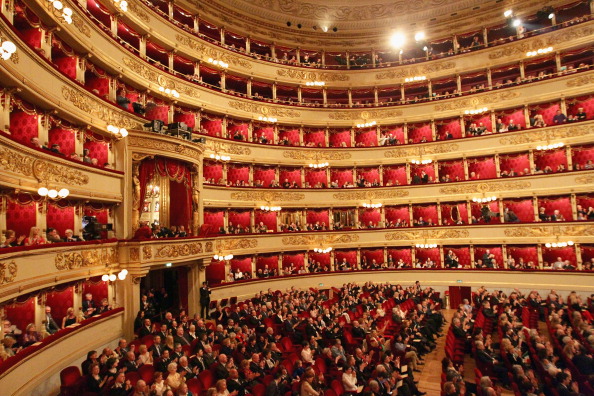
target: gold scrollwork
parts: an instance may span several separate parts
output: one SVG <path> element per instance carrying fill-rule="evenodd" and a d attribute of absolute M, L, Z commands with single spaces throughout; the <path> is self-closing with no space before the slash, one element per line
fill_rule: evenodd
<path fill-rule="evenodd" d="M 575 182 L 579 184 L 594 184 L 594 177 L 593 175 L 590 175 L 586 176 L 580 176 L 575 178 Z"/>
<path fill-rule="evenodd" d="M 169 78 L 153 69 L 146 66 L 130 58 L 125 57 L 123 60 L 124 64 L 133 71 L 149 81 L 165 88 L 174 89 L 179 93 L 184 94 L 190 97 L 196 98 L 200 97 L 200 91 L 195 88 Z"/>
<path fill-rule="evenodd" d="M 142 9 L 140 5 L 133 1 L 128 1 L 128 9 L 132 11 L 139 19 L 146 23 L 150 23 L 150 18 L 146 12 Z"/>
<path fill-rule="evenodd" d="M 206 143 L 206 149 L 209 150 L 214 151 L 220 154 L 225 153 L 239 155 L 251 155 L 251 149 L 247 147 L 240 146 L 239 144 L 229 144 L 224 142 L 220 142 L 208 139 Z"/>
<path fill-rule="evenodd" d="M 590 74 L 586 75 L 580 76 L 579 77 L 571 79 L 566 82 L 567 87 L 578 87 L 591 84 L 594 83 L 594 74 Z"/>
<path fill-rule="evenodd" d="M 335 120 L 357 120 L 362 119 L 367 120 L 369 119 L 378 120 L 390 118 L 399 117 L 403 115 L 402 110 L 367 110 L 362 112 L 354 111 L 339 111 L 328 113 L 328 118 Z"/>
<path fill-rule="evenodd" d="M 140 249 L 135 247 L 131 247 L 129 250 L 129 257 L 130 261 L 134 262 L 139 261 L 140 257 Z"/>
<path fill-rule="evenodd" d="M 594 236 L 594 227 L 591 225 L 582 225 L 578 226 L 549 226 L 527 227 L 515 227 L 505 230 L 504 234 L 509 237 L 547 237 L 560 235 L 576 237 L 583 236 Z"/>
<path fill-rule="evenodd" d="M 384 199 L 404 197 L 408 196 L 409 194 L 408 190 L 398 189 L 400 190 L 388 191 L 364 191 L 342 192 L 337 193 L 333 194 L 333 198 L 337 200 L 363 200 Z"/>
<path fill-rule="evenodd" d="M 221 251 L 241 250 L 246 249 L 251 249 L 256 248 L 258 244 L 257 239 L 253 238 L 243 238 L 239 239 L 231 239 L 217 240 L 215 243 L 215 250 L 220 252 Z"/>
<path fill-rule="evenodd" d="M 91 30 L 88 25 L 84 23 L 84 19 L 77 14 L 73 14 L 72 17 L 72 25 L 76 27 L 82 34 L 90 38 L 91 36 Z"/>
<path fill-rule="evenodd" d="M 463 230 L 449 229 L 451 230 L 433 230 L 411 231 L 399 231 L 385 234 L 385 240 L 408 240 L 431 239 L 445 239 L 466 238 L 470 236 L 469 231 Z"/>
<path fill-rule="evenodd" d="M 561 139 L 588 135 L 593 133 L 592 125 L 571 126 L 545 130 L 527 132 L 526 131 L 514 136 L 510 136 L 504 137 L 499 140 L 502 145 L 515 145 L 550 140 L 557 139 Z"/>
<path fill-rule="evenodd" d="M 129 136 L 127 141 L 130 146 L 145 148 L 158 151 L 162 153 L 186 156 L 195 159 L 201 159 L 201 151 L 197 148 L 200 146 L 190 146 L 186 144 L 169 142 L 152 139 L 133 136 Z"/>
<path fill-rule="evenodd" d="M 0 285 L 13 282 L 16 277 L 18 268 L 16 262 L 13 260 L 7 263 L 0 262 Z"/>
<path fill-rule="evenodd" d="M 458 144 L 441 144 L 437 145 L 432 145 L 413 147 L 403 147 L 397 148 L 384 152 L 384 156 L 387 158 L 402 158 L 413 157 L 417 156 L 438 154 L 452 152 L 458 150 L 459 147 Z"/>
<path fill-rule="evenodd" d="M 246 69 L 251 69 L 253 64 L 237 56 L 230 54 L 229 51 L 223 51 L 207 46 L 199 41 L 187 36 L 176 34 L 176 41 L 183 45 L 184 45 L 199 53 L 205 59 L 210 57 L 215 59 L 220 60 L 232 65 L 242 67 Z"/>
<path fill-rule="evenodd" d="M 424 65 L 405 68 L 399 68 L 394 70 L 383 72 L 376 74 L 376 80 L 403 78 L 424 75 L 441 71 L 446 70 L 454 69 L 456 67 L 456 63 L 451 61 L 444 61 L 446 62 L 441 62 Z"/>
<path fill-rule="evenodd" d="M 152 257 L 152 250 L 150 246 L 143 246 L 142 249 L 143 254 L 143 258 L 146 260 L 150 260 Z"/>
<path fill-rule="evenodd" d="M 293 118 L 297 118 L 301 117 L 301 113 L 297 111 L 269 106 L 259 104 L 240 101 L 229 101 L 229 107 L 246 112 L 251 113 L 261 114 L 269 116 L 280 117 Z"/>
<path fill-rule="evenodd" d="M 282 155 L 286 158 L 301 160 L 340 160 L 347 159 L 351 158 L 351 154 L 347 152 L 339 151 L 321 151 L 299 150 L 285 150 Z"/>
<path fill-rule="evenodd" d="M 449 101 L 434 106 L 435 111 L 459 110 L 477 107 L 484 105 L 487 105 L 516 98 L 522 95 L 517 91 L 504 91 L 468 98 Z"/>
<path fill-rule="evenodd" d="M 305 71 L 290 69 L 284 69 L 280 68 L 282 69 L 277 69 L 277 75 L 288 78 L 301 80 L 322 81 L 330 82 L 333 81 L 349 81 L 349 76 L 343 73 L 316 72 L 312 71 Z"/>
<path fill-rule="evenodd" d="M 196 255 L 203 252 L 202 243 L 198 242 L 188 243 L 181 244 L 169 245 L 158 247 L 154 258 L 172 258 L 183 257 L 192 255 Z"/>
<path fill-rule="evenodd" d="M 58 270 L 70 270 L 85 267 L 89 267 L 101 265 L 108 266 L 112 264 L 116 264 L 118 261 L 118 253 L 116 248 L 104 248 L 100 249 L 85 250 L 78 252 L 72 252 L 58 253 L 55 258 L 55 265 Z"/>
<path fill-rule="evenodd" d="M 244 191 L 242 192 L 235 192 L 231 194 L 231 199 L 245 201 L 277 202 L 290 201 L 299 201 L 305 199 L 305 194 L 301 193 L 293 192 L 262 191 Z"/>
<path fill-rule="evenodd" d="M 514 181 L 512 182 L 500 182 L 476 183 L 460 186 L 450 186 L 444 187 L 439 190 L 440 194 L 450 195 L 455 194 L 478 193 L 502 191 L 511 191 L 527 189 L 531 187 L 531 183 L 526 181 Z"/>
<path fill-rule="evenodd" d="M 356 242 L 359 240 L 359 236 L 356 234 L 343 234 L 341 235 L 314 235 L 292 236 L 287 236 L 282 238 L 283 245 L 326 245 L 340 243 L 347 243 Z"/>

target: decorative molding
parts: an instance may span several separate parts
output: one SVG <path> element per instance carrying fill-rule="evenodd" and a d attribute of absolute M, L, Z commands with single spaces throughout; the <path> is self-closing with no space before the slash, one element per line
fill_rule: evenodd
<path fill-rule="evenodd" d="M 152 250 L 150 246 L 143 246 L 142 249 L 143 255 L 143 259 L 148 260 L 152 259 Z"/>
<path fill-rule="evenodd" d="M 118 263 L 118 253 L 116 248 L 110 247 L 112 248 L 106 248 L 86 250 L 78 252 L 74 252 L 58 253 L 55 258 L 55 265 L 58 270 L 69 270 L 87 267 L 97 266 L 101 265 L 105 267 Z"/>
<path fill-rule="evenodd" d="M 64 98 L 89 116 L 98 118 L 107 124 L 115 125 L 129 129 L 142 129 L 142 124 L 133 120 L 129 117 L 123 115 L 107 106 L 89 98 L 87 95 L 80 92 L 67 86 L 63 86 L 61 91 Z"/>
<path fill-rule="evenodd" d="M 418 146 L 412 147 L 401 147 L 390 150 L 383 153 L 386 158 L 402 158 L 417 157 L 425 155 L 430 155 L 446 153 L 455 151 L 459 148 L 458 144 L 441 144 L 437 145 Z"/>
<path fill-rule="evenodd" d="M 39 181 L 64 183 L 74 185 L 84 185 L 89 183 L 89 176 L 80 171 L 71 168 L 66 166 L 59 165 L 15 152 L 5 147 L 0 147 L 0 167 L 8 171 L 18 173 L 25 176 L 34 177 Z"/>
<path fill-rule="evenodd" d="M 20 59 L 17 51 L 11 55 L 10 60 L 15 64 L 19 64 Z"/>
<path fill-rule="evenodd" d="M 283 245 L 312 245 L 321 246 L 334 244 L 341 243 L 350 243 L 359 241 L 359 236 L 355 234 L 343 234 L 341 235 L 316 235 L 288 236 L 282 238 Z"/>
<path fill-rule="evenodd" d="M 128 1 L 128 9 L 132 11 L 139 19 L 146 23 L 150 23 L 150 18 L 148 14 L 142 9 L 140 5 L 133 1 Z"/>
<path fill-rule="evenodd" d="M 305 199 L 305 193 L 289 192 L 265 191 L 244 191 L 242 192 L 235 192 L 231 193 L 231 199 L 245 201 L 253 201 L 274 202 L 295 201 L 299 201 Z"/>
<path fill-rule="evenodd" d="M 554 128 L 546 130 L 532 131 L 523 131 L 519 134 L 504 137 L 499 140 L 500 144 L 505 145 L 515 145 L 557 139 L 564 139 L 568 138 L 588 135 L 593 133 L 593 125 L 567 126 L 559 128 Z"/>
<path fill-rule="evenodd" d="M 13 282 L 16 277 L 18 268 L 16 262 L 13 260 L 7 263 L 0 262 L 0 285 L 1 285 Z"/>
<path fill-rule="evenodd" d="M 129 250 L 129 258 L 131 262 L 138 262 L 140 259 L 140 249 L 135 247 L 131 247 Z"/>
<path fill-rule="evenodd" d="M 385 234 L 385 240 L 408 240 L 437 239 L 447 239 L 464 238 L 468 238 L 470 234 L 468 230 L 462 230 L 450 229 L 448 230 L 421 230 L 417 231 L 413 230 L 409 231 L 399 231 Z"/>
<path fill-rule="evenodd" d="M 460 99 L 448 101 L 434 106 L 434 110 L 438 112 L 442 111 L 457 110 L 473 109 L 478 107 L 516 98 L 522 95 L 517 91 L 502 91 L 469 98 Z"/>
<path fill-rule="evenodd" d="M 342 151 L 321 151 L 299 150 L 285 150 L 283 153 L 283 157 L 292 159 L 301 160 L 337 160 L 350 159 L 352 154 Z"/>
<path fill-rule="evenodd" d="M 279 68 L 277 71 L 277 75 L 283 77 L 294 79 L 312 81 L 323 81 L 327 82 L 342 81 L 349 81 L 350 77 L 344 73 L 335 73 L 323 72 L 307 71 Z"/>
<path fill-rule="evenodd" d="M 185 144 L 163 141 L 155 139 L 134 136 L 130 136 L 126 139 L 130 147 L 137 147 L 155 150 L 165 154 L 173 154 L 174 158 L 179 158 L 180 155 L 189 157 L 198 160 L 200 160 L 202 156 L 202 152 L 197 148 L 200 146 L 192 147 Z"/>
<path fill-rule="evenodd" d="M 81 33 L 89 38 L 91 38 L 91 30 L 88 25 L 84 24 L 84 19 L 77 14 L 75 12 L 72 16 L 72 25 L 76 27 Z"/>
<path fill-rule="evenodd" d="M 394 70 L 381 72 L 375 75 L 377 80 L 389 79 L 391 80 L 400 78 L 403 79 L 416 76 L 425 75 L 432 73 L 440 72 L 440 71 L 453 69 L 456 67 L 456 63 L 452 61 L 446 61 L 442 62 L 431 63 L 424 65 L 401 68 Z"/>
<path fill-rule="evenodd" d="M 575 182 L 579 184 L 594 184 L 594 175 L 588 175 L 586 176 L 580 176 L 575 178 Z"/>
<path fill-rule="evenodd" d="M 505 182 L 489 182 L 475 183 L 466 185 L 450 186 L 440 188 L 440 194 L 450 195 L 457 194 L 480 193 L 502 191 L 513 191 L 527 189 L 531 187 L 531 183 L 527 181 L 509 181 Z"/>
<path fill-rule="evenodd" d="M 142 63 L 127 57 L 123 57 L 123 62 L 129 69 L 138 74 L 143 78 L 153 83 L 165 87 L 163 88 L 175 89 L 178 93 L 186 95 L 193 98 L 197 98 L 201 96 L 200 91 L 192 86 L 178 82 L 156 71 L 156 68 L 148 67 Z"/>
<path fill-rule="evenodd" d="M 239 155 L 246 155 L 246 156 L 251 154 L 251 149 L 247 147 L 244 147 L 236 143 L 232 144 L 217 141 L 209 139 L 207 139 L 205 147 L 208 150 L 214 151 L 220 154 L 225 153 Z"/>
<path fill-rule="evenodd" d="M 246 112 L 251 113 L 261 114 L 267 116 L 281 117 L 292 118 L 301 118 L 301 113 L 297 111 L 281 108 L 271 106 L 267 106 L 260 104 L 256 103 L 252 103 L 241 101 L 229 101 L 229 107 Z"/>
<path fill-rule="evenodd" d="M 576 78 L 571 79 L 566 82 L 567 87 L 578 87 L 591 84 L 594 83 L 594 74 L 590 74 L 586 75 L 583 75 Z"/>
<path fill-rule="evenodd" d="M 259 245 L 257 239 L 253 238 L 242 238 L 240 239 L 229 239 L 219 240 L 215 241 L 214 247 L 215 251 L 219 252 L 224 251 L 224 252 L 236 250 L 251 249 L 255 248 Z"/>
<path fill-rule="evenodd" d="M 584 236 L 594 236 L 594 227 L 591 225 L 569 226 L 549 226 L 527 227 L 515 227 L 505 230 L 504 234 L 509 237 L 542 237 L 571 236 L 575 237 Z"/>
<path fill-rule="evenodd" d="M 194 243 L 173 244 L 157 247 L 156 251 L 155 258 L 172 258 L 183 257 L 192 255 L 196 255 L 203 252 L 203 247 L 201 242 L 192 242 Z"/>
<path fill-rule="evenodd" d="M 393 118 L 402 116 L 403 114 L 402 110 L 394 109 L 392 110 L 375 110 L 353 111 L 337 111 L 328 113 L 328 118 L 335 120 L 379 120 L 389 118 Z"/>
<path fill-rule="evenodd" d="M 409 191 L 402 189 L 390 191 L 361 191 L 341 192 L 333 194 L 334 199 L 343 201 L 346 200 L 368 200 L 379 199 L 400 198 L 405 197 L 409 195 Z"/>
<path fill-rule="evenodd" d="M 193 38 L 179 34 L 176 34 L 176 41 L 181 44 L 186 46 L 199 53 L 204 60 L 210 58 L 221 60 L 231 65 L 241 67 L 247 69 L 252 69 L 252 64 L 239 56 L 233 55 L 231 51 L 224 51 L 208 46 Z"/>

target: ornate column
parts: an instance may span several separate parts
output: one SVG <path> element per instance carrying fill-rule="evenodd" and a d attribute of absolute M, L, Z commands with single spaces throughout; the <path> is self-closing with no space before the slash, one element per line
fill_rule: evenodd
<path fill-rule="evenodd" d="M 407 181 L 407 185 L 408 183 L 410 185 L 412 181 L 411 172 L 411 170 L 410 163 L 406 163 L 405 166 L 406 169 L 405 169 Z"/>
<path fill-rule="evenodd" d="M 192 216 L 192 235 L 197 236 L 199 232 L 200 226 L 203 222 L 203 215 L 204 211 L 203 200 L 200 199 L 200 194 L 202 190 L 203 184 L 203 177 L 200 176 L 203 174 L 202 165 L 202 161 L 197 162 L 199 163 L 193 165 L 192 170 L 192 207 L 193 211 Z"/>
<path fill-rule="evenodd" d="M 468 224 L 472 224 L 472 218 L 471 207 L 471 203 L 470 201 L 466 201 L 466 204 L 468 216 L 467 220 Z"/>
<path fill-rule="evenodd" d="M 2 233 L 7 230 L 6 219 L 6 214 L 7 200 L 6 196 L 2 195 L 1 197 L 0 195 L 0 233 Z"/>
<path fill-rule="evenodd" d="M 384 186 L 383 170 L 383 166 L 384 165 L 380 164 L 378 170 L 379 176 L 379 180 L 380 186 Z"/>
<path fill-rule="evenodd" d="M 574 245 L 576 258 L 576 266 L 578 270 L 582 270 L 583 266 L 583 260 L 581 252 L 580 244 L 579 243 L 575 243 Z"/>
<path fill-rule="evenodd" d="M 378 106 L 379 102 L 378 88 L 376 85 L 374 88 L 374 105 L 377 106 Z"/>
<path fill-rule="evenodd" d="M 129 339 L 133 339 L 134 335 L 134 321 L 137 314 L 140 309 L 140 284 L 143 277 L 146 276 L 146 272 L 131 270 L 129 270 L 130 272 L 127 278 L 123 281 L 116 282 L 115 289 L 116 300 L 119 302 L 119 305 L 125 308 L 123 316 L 124 320 L 124 338 Z M 130 253 L 132 256 L 132 249 L 140 249 L 136 247 L 130 248 Z M 134 263 L 138 265 L 140 263 Z"/>
<path fill-rule="evenodd" d="M 475 258 L 474 245 L 471 244 L 469 248 L 470 258 L 470 267 L 474 269 L 475 267 Z"/>
<path fill-rule="evenodd" d="M 466 137 L 466 132 L 464 118 L 461 114 L 460 119 L 461 135 L 462 137 Z"/>
<path fill-rule="evenodd" d="M 570 201 L 571 203 L 573 220 L 578 220 L 577 215 L 577 203 L 576 194 L 574 193 L 573 192 L 570 196 Z"/>
<path fill-rule="evenodd" d="M 529 128 L 531 127 L 530 118 L 530 112 L 527 105 L 524 105 L 524 112 L 525 124 L 527 128 Z"/>
<path fill-rule="evenodd" d="M 519 65 L 520 71 L 520 76 L 523 81 L 525 78 L 525 67 L 524 62 L 525 61 L 521 60 Z"/>
<path fill-rule="evenodd" d="M 539 269 L 543 269 L 543 258 L 542 245 L 540 244 L 537 245 L 538 261 L 538 267 Z"/>
<path fill-rule="evenodd" d="M 466 157 L 463 157 L 464 176 L 464 180 L 469 180 L 469 174 L 468 161 Z"/>
<path fill-rule="evenodd" d="M 493 88 L 492 79 L 492 73 L 491 68 L 488 68 L 487 71 L 487 77 L 488 89 L 492 89 Z"/>
<path fill-rule="evenodd" d="M 532 196 L 533 205 L 534 221 L 537 222 L 539 221 L 539 214 L 538 199 L 535 195 L 533 198 Z"/>
<path fill-rule="evenodd" d="M 349 88 L 347 92 L 348 94 L 348 106 L 351 107 L 353 106 L 352 93 L 351 88 Z"/>
<path fill-rule="evenodd" d="M 445 260 L 444 250 L 443 245 L 440 245 L 439 248 L 441 264 L 441 268 L 445 267 L 444 266 Z"/>
<path fill-rule="evenodd" d="M 494 158 L 496 170 L 496 177 L 499 178 L 501 177 L 500 170 L 500 163 L 499 158 L 500 160 L 499 154 L 495 154 Z"/>
<path fill-rule="evenodd" d="M 188 283 L 187 287 L 188 293 L 188 315 L 192 315 L 200 312 L 200 289 L 202 284 L 205 280 L 205 267 L 206 269 L 205 260 L 197 260 L 196 262 L 188 266 L 188 275 L 187 279 Z"/>
<path fill-rule="evenodd" d="M 13 24 L 14 10 L 14 1 L 12 0 L 1 0 L 0 2 L 1 12 L 10 23 Z M 86 3 L 85 1 L 85 5 L 86 7 Z"/>
<path fill-rule="evenodd" d="M 247 81 L 247 88 L 246 92 L 247 96 L 251 98 L 252 96 L 252 82 L 253 78 L 251 76 Z"/>
<path fill-rule="evenodd" d="M 562 65 L 561 62 L 561 56 L 559 51 L 557 51 L 555 52 L 555 56 L 556 70 L 558 74 L 559 72 L 560 74 Z"/>
<path fill-rule="evenodd" d="M 438 221 L 438 225 L 442 225 L 442 218 L 441 207 L 441 203 L 439 202 L 437 202 L 437 209 Z M 442 264 L 443 262 L 443 256 L 442 258 Z"/>
<path fill-rule="evenodd" d="M 507 269 L 508 267 L 508 258 L 507 249 L 507 245 L 503 244 L 502 247 L 502 253 L 503 261 L 502 268 Z"/>
<path fill-rule="evenodd" d="M 403 127 L 403 140 L 404 140 L 403 144 L 408 144 L 408 125 L 406 122 Z"/>
<path fill-rule="evenodd" d="M 530 149 L 529 152 L 529 157 L 530 173 L 533 174 L 534 174 L 536 166 L 534 160 L 534 150 Z"/>
<path fill-rule="evenodd" d="M 565 147 L 567 162 L 567 170 L 573 170 L 572 148 L 572 147 L 568 145 Z"/>
<path fill-rule="evenodd" d="M 409 210 L 409 226 L 412 227 L 413 225 L 413 220 L 414 220 L 412 207 L 412 203 L 410 203 L 408 204 Z"/>
<path fill-rule="evenodd" d="M 327 128 L 326 127 L 324 136 L 325 140 L 325 147 L 329 147 L 329 129 Z"/>
<path fill-rule="evenodd" d="M 275 81 L 272 86 L 272 97 L 273 101 L 277 102 L 277 84 Z"/>
<path fill-rule="evenodd" d="M 504 223 L 504 207 L 502 198 L 498 198 L 497 202 L 498 202 L 499 207 L 500 221 L 502 223 Z"/>
<path fill-rule="evenodd" d="M 326 107 L 328 106 L 327 99 L 327 88 L 325 87 L 322 88 L 323 100 L 323 106 Z"/>

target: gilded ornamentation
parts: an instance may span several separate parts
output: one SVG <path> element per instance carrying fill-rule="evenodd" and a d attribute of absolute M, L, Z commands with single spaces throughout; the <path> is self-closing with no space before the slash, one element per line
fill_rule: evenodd
<path fill-rule="evenodd" d="M 389 150 L 383 153 L 386 158 L 401 158 L 416 157 L 424 155 L 428 155 L 446 153 L 455 151 L 459 148 L 458 144 L 441 144 L 437 145 L 433 145 L 410 147 L 401 147 Z"/>
<path fill-rule="evenodd" d="M 155 150 L 161 153 L 185 156 L 196 159 L 201 159 L 201 151 L 195 146 L 190 146 L 186 144 L 172 142 L 134 136 L 129 136 L 127 139 L 129 145 L 131 146 L 145 148 Z"/>
<path fill-rule="evenodd" d="M 285 150 L 282 155 L 286 158 L 301 160 L 340 160 L 347 159 L 351 158 L 351 154 L 347 152 L 339 151 L 321 151 L 299 150 Z"/>
<path fill-rule="evenodd" d="M 571 79 L 566 82 L 567 87 L 579 87 L 584 85 L 588 85 L 594 83 L 594 74 L 589 74 L 587 75 L 583 75 L 576 78 Z"/>
<path fill-rule="evenodd" d="M 88 25 L 85 24 L 83 18 L 81 17 L 77 14 L 73 14 L 72 17 L 72 25 L 76 27 L 82 34 L 90 38 L 91 36 L 91 31 Z"/>
<path fill-rule="evenodd" d="M 150 23 L 150 18 L 146 12 L 142 9 L 140 5 L 135 2 L 128 1 L 128 9 L 132 11 L 139 19 L 146 23 Z"/>
<path fill-rule="evenodd" d="M 225 153 L 237 155 L 251 155 L 251 149 L 247 147 L 244 147 L 236 143 L 232 144 L 217 141 L 208 139 L 206 143 L 206 149 L 209 150 L 214 151 L 220 154 Z"/>
<path fill-rule="evenodd" d="M 313 71 L 305 71 L 290 69 L 277 69 L 277 74 L 282 77 L 300 80 L 323 81 L 329 82 L 338 81 L 348 81 L 349 77 L 347 74 L 341 73 L 317 72 Z"/>
<path fill-rule="evenodd" d="M 502 191 L 510 191 L 527 189 L 531 187 L 531 183 L 527 181 L 508 181 L 506 182 L 487 182 L 475 183 L 467 185 L 453 186 L 449 186 L 440 188 L 440 194 L 450 195 L 455 194 L 480 193 Z"/>
<path fill-rule="evenodd" d="M 154 258 L 174 258 L 188 256 L 192 255 L 196 255 L 203 252 L 202 243 L 198 242 L 193 243 L 173 244 L 158 247 Z"/>
<path fill-rule="evenodd" d="M 221 60 L 231 65 L 242 67 L 246 69 L 252 69 L 252 64 L 246 60 L 238 56 L 234 55 L 229 51 L 222 51 L 213 47 L 208 46 L 201 42 L 188 36 L 177 34 L 176 37 L 176 41 L 183 45 L 184 45 L 199 53 L 204 60 L 211 58 Z"/>
<path fill-rule="evenodd" d="M 139 261 L 140 257 L 140 249 L 135 247 L 131 247 L 129 250 L 129 258 L 131 262 L 135 262 Z"/>
<path fill-rule="evenodd" d="M 215 250 L 219 252 L 224 251 L 228 251 L 250 249 L 255 248 L 258 244 L 257 239 L 253 238 L 242 238 L 240 239 L 229 239 L 217 240 L 215 243 Z"/>
<path fill-rule="evenodd" d="M 466 238 L 470 236 L 469 231 L 463 230 L 450 229 L 448 230 L 422 230 L 417 231 L 413 230 L 409 231 L 399 231 L 385 234 L 385 240 L 410 240 L 433 239 L 445 239 Z"/>
<path fill-rule="evenodd" d="M 16 52 L 11 55 L 10 60 L 15 64 L 19 64 L 20 59 L 19 58 L 18 52 Z"/>
<path fill-rule="evenodd" d="M 475 97 L 448 101 L 444 103 L 438 104 L 434 107 L 435 111 L 461 110 L 465 109 L 474 108 L 516 98 L 520 96 L 520 92 L 514 91 L 501 91 L 489 94 L 481 95 Z"/>
<path fill-rule="evenodd" d="M 130 58 L 125 57 L 123 60 L 124 64 L 133 71 L 145 79 L 165 88 L 174 89 L 181 94 L 184 94 L 191 97 L 196 98 L 200 97 L 200 92 L 195 88 L 187 84 L 183 84 L 172 79 L 156 71 L 156 69 L 145 66 L 145 65 Z"/>
<path fill-rule="evenodd" d="M 17 263 L 13 260 L 7 263 L 0 262 L 0 285 L 13 282 L 16 277 L 17 273 Z"/>
<path fill-rule="evenodd" d="M 261 105 L 263 104 L 245 102 L 241 101 L 230 101 L 228 105 L 232 108 L 250 113 L 262 114 L 266 116 L 282 117 L 291 118 L 297 118 L 301 117 L 301 113 L 297 111 L 269 106 Z"/>
<path fill-rule="evenodd" d="M 40 181 L 55 182 L 80 185 L 88 184 L 89 180 L 88 175 L 68 167 L 37 159 L 27 155 L 23 155 L 6 148 L 0 148 L 0 166 L 7 171 L 19 173 L 25 176 L 32 176 Z"/>
<path fill-rule="evenodd" d="M 357 120 L 361 119 L 366 120 L 370 119 L 377 120 L 398 117 L 402 116 L 403 114 L 402 110 L 393 109 L 391 110 L 366 110 L 361 112 L 355 111 L 339 111 L 328 113 L 328 118 L 335 120 Z"/>
<path fill-rule="evenodd" d="M 404 79 L 408 77 L 412 77 L 421 75 L 425 75 L 431 73 L 435 73 L 440 71 L 453 69 L 456 67 L 456 63 L 452 61 L 443 61 L 445 62 L 430 63 L 425 65 L 415 66 L 403 68 L 399 68 L 395 70 L 387 71 L 376 74 L 376 80 L 390 79 L 391 80 L 400 78 Z"/>
<path fill-rule="evenodd" d="M 341 243 L 347 243 L 356 242 L 359 240 L 359 236 L 356 234 L 349 234 L 335 235 L 329 234 L 331 235 L 311 235 L 289 236 L 283 237 L 282 240 L 283 245 L 327 245 Z"/>
<path fill-rule="evenodd" d="M 146 260 L 150 260 L 152 257 L 152 250 L 150 246 L 143 246 L 142 249 L 143 254 L 143 258 Z"/>
<path fill-rule="evenodd" d="M 294 201 L 299 201 L 305 199 L 305 194 L 301 193 L 293 192 L 265 191 L 243 191 L 241 192 L 235 192 L 231 194 L 231 199 L 245 201 L 275 202 Z"/>
<path fill-rule="evenodd" d="M 341 192 L 333 194 L 333 198 L 337 200 L 366 200 L 381 199 L 396 198 L 405 197 L 409 195 L 409 191 L 402 189 L 390 191 L 363 191 Z"/>
<path fill-rule="evenodd" d="M 594 184 L 594 177 L 593 175 L 590 175 L 586 176 L 580 176 L 575 178 L 575 182 L 579 184 Z"/>
<path fill-rule="evenodd" d="M 112 247 L 113 248 L 103 248 L 99 249 L 85 250 L 78 252 L 70 252 L 58 253 L 55 258 L 55 265 L 58 270 L 69 270 L 87 267 L 102 265 L 106 267 L 112 264 L 118 263 L 118 256 L 117 249 Z"/>
<path fill-rule="evenodd" d="M 549 226 L 527 227 L 519 227 L 515 226 L 504 231 L 504 234 L 509 237 L 548 237 L 561 235 L 574 237 L 585 236 L 594 236 L 594 228 L 590 225 L 581 225 L 579 226 Z"/>
<path fill-rule="evenodd" d="M 129 129 L 142 129 L 142 125 L 131 118 L 111 109 L 109 106 L 102 104 L 90 98 L 85 94 L 69 87 L 63 85 L 62 90 L 62 94 L 65 99 L 84 112 L 89 116 L 96 117 L 102 120 L 107 124 L 115 125 Z"/>
<path fill-rule="evenodd" d="M 517 135 L 504 137 L 499 140 L 500 144 L 507 145 L 515 145 L 535 142 L 569 138 L 588 135 L 592 133 L 592 125 L 582 125 L 578 126 L 569 126 L 545 130 L 533 131 L 524 131 Z"/>

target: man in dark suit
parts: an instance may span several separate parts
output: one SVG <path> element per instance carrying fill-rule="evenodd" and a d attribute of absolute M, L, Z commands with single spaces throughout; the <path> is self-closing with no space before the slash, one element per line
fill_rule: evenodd
<path fill-rule="evenodd" d="M 581 374 L 588 376 L 592 379 L 594 378 L 594 360 L 591 355 L 586 354 L 586 352 L 583 348 L 579 348 L 578 352 L 575 355 L 572 359 L 572 361 L 576 367 L 577 367 Z"/>
<path fill-rule="evenodd" d="M 174 343 L 178 343 L 183 346 L 187 345 L 191 345 L 184 331 L 183 327 L 179 326 L 176 331 L 176 335 L 174 337 Z"/>
<path fill-rule="evenodd" d="M 161 344 L 161 338 L 158 334 L 153 337 L 153 344 L 149 349 L 149 351 L 152 355 L 154 361 L 156 361 L 160 358 L 162 357 L 164 349 L 162 345 Z"/>
<path fill-rule="evenodd" d="M 45 311 L 45 322 L 44 320 L 46 330 L 49 334 L 53 334 L 57 332 L 60 328 L 59 327 L 53 318 L 51 314 L 51 308 L 50 306 L 46 306 Z"/>
<path fill-rule="evenodd" d="M 153 331 L 150 318 L 149 320 L 148 318 L 144 319 L 143 327 L 139 330 L 139 337 L 142 338 L 148 335 L 151 335 Z"/>
<path fill-rule="evenodd" d="M 476 355 L 475 357 L 478 361 L 483 363 L 492 368 L 493 372 L 497 375 L 501 382 L 507 385 L 509 384 L 509 379 L 507 373 L 507 368 L 504 366 L 496 359 L 487 352 L 484 345 L 483 341 L 478 341 L 475 343 L 476 347 Z"/>
<path fill-rule="evenodd" d="M 138 370 L 138 365 L 136 361 L 135 360 L 135 356 L 134 352 L 130 351 L 126 354 L 126 360 L 123 361 L 122 367 L 125 368 L 125 372 L 134 372 Z"/>
<path fill-rule="evenodd" d="M 198 373 L 198 368 L 190 365 L 186 356 L 182 356 L 179 360 L 178 367 L 178 372 L 184 377 L 185 381 L 187 381 L 193 378 L 196 378 Z"/>
<path fill-rule="evenodd" d="M 97 308 L 93 299 L 92 293 L 88 293 L 85 295 L 85 299 L 82 304 L 83 312 L 86 317 L 88 317 L 92 316 L 96 314 Z"/>
<path fill-rule="evenodd" d="M 196 367 L 198 368 L 199 372 L 201 372 L 207 369 L 208 369 L 208 365 L 206 363 L 204 359 L 204 352 L 202 349 L 198 349 L 195 355 L 191 357 L 191 364 Z"/>
<path fill-rule="evenodd" d="M 268 385 L 265 392 L 265 396 L 281 396 L 281 393 L 279 385 L 280 382 L 282 377 L 282 374 L 281 369 L 274 374 L 274 379 Z"/>
<path fill-rule="evenodd" d="M 215 369 L 215 376 L 217 380 L 224 379 L 226 380 L 229 376 L 229 362 L 227 356 L 224 354 L 220 354 L 218 359 L 218 363 Z"/>
<path fill-rule="evenodd" d="M 570 375 L 564 372 L 559 372 L 556 377 L 558 385 L 557 386 L 557 392 L 559 396 L 583 396 L 579 392 L 579 388 L 576 382 L 573 382 Z"/>
<path fill-rule="evenodd" d="M 208 313 L 209 309 L 210 301 L 210 296 L 211 292 L 209 287 L 208 286 L 207 282 L 203 282 L 202 286 L 200 289 L 200 313 L 201 317 L 205 318 Z"/>
<path fill-rule="evenodd" d="M 239 377 L 238 371 L 235 369 L 230 369 L 229 372 L 229 377 L 226 382 L 227 384 L 227 389 L 230 393 L 237 392 L 237 396 L 245 396 L 246 394 L 245 382 L 241 379 Z"/>

